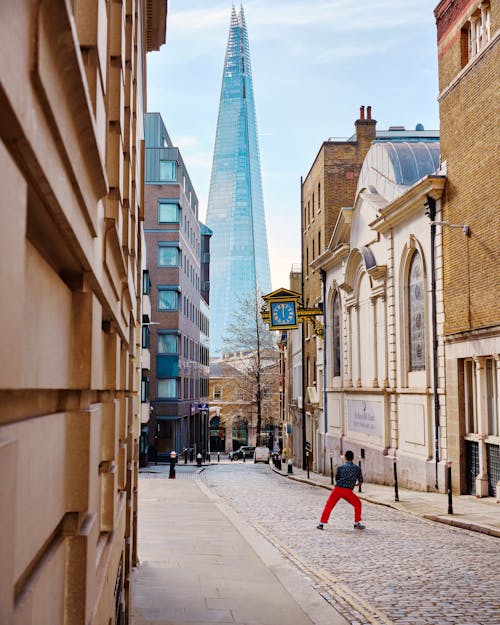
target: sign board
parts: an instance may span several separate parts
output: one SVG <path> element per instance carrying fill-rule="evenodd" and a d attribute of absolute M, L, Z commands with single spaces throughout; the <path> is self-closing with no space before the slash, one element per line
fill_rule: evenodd
<path fill-rule="evenodd" d="M 358 432 L 379 437 L 383 435 L 383 406 L 381 402 L 368 401 L 362 400 L 347 400 L 348 427 L 349 431 Z"/>

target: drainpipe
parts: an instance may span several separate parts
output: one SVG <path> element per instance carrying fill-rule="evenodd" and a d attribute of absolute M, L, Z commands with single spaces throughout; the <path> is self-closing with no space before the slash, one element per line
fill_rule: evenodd
<path fill-rule="evenodd" d="M 324 423 L 324 449 L 323 447 L 325 465 L 324 469 L 326 472 L 326 435 L 328 428 L 327 399 L 327 334 L 326 311 L 326 272 L 322 268 L 320 271 L 320 275 L 322 283 L 323 293 L 323 368 L 323 401 Z"/>
<path fill-rule="evenodd" d="M 431 292 L 432 314 L 432 348 L 433 370 L 433 391 L 435 452 L 435 487 L 438 491 L 439 440 L 439 430 L 440 408 L 438 390 L 438 348 L 437 325 L 436 295 L 435 260 L 435 248 L 436 226 L 435 220 L 436 214 L 436 202 L 431 196 L 427 196 L 426 207 L 425 213 L 431 219 L 430 232 L 431 256 Z"/>
<path fill-rule="evenodd" d="M 306 443 L 306 421 L 305 408 L 306 386 L 305 355 L 305 343 L 304 320 L 301 325 L 301 349 L 302 371 L 302 450 L 303 454 L 302 464 L 302 468 L 306 469 L 307 462 Z M 303 300 L 304 296 L 304 220 L 305 222 L 303 206 L 303 179 L 301 176 L 300 202 L 301 220 L 301 296 Z M 302 300 L 302 305 L 306 304 Z"/>

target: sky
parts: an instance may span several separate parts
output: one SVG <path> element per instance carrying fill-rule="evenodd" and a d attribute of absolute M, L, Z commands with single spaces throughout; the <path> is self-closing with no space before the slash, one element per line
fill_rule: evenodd
<path fill-rule="evenodd" d="M 323 142 L 331 138 L 343 138 L 352 136 L 361 105 L 370 106 L 379 131 L 398 124 L 412 130 L 420 122 L 426 130 L 439 129 L 436 31 L 433 11 L 439 0 L 266 0 L 247 0 L 243 5 L 248 30 L 259 141 L 267 231 L 273 289 L 288 287 L 291 265 L 300 263 L 300 177 L 305 178 Z M 205 221 L 224 59 L 228 37 L 232 2 L 223 0 L 169 0 L 166 42 L 159 51 L 147 54 L 147 111 L 160 112 L 174 145 L 179 147 L 199 200 L 201 221 Z"/>

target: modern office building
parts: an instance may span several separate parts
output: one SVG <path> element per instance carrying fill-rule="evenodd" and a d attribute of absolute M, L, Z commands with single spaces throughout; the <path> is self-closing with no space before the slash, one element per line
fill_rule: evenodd
<path fill-rule="evenodd" d="M 243 8 L 237 13 L 233 6 L 224 66 L 207 213 L 207 224 L 213 232 L 211 243 L 211 355 L 218 356 L 222 354 L 223 343 L 236 303 L 249 297 L 255 297 L 258 292 L 265 293 L 271 291 L 271 283 L 263 198 L 256 117 L 248 37 Z"/>
<path fill-rule="evenodd" d="M 137 521 L 138 439 L 143 406 L 138 395 L 142 368 L 148 367 L 140 345 L 142 315 L 147 313 L 141 295 L 142 270 L 143 168 L 142 158 L 146 52 L 159 49 L 165 40 L 167 0 L 81 1 L 75 2 L 2 2 L 0 25 L 2 52 L 0 59 L 0 179 L 2 198 L 0 213 L 0 285 L 2 294 L 0 360 L 0 624 L 111 625 L 129 623 L 132 568 L 136 562 Z"/>
<path fill-rule="evenodd" d="M 145 119 L 146 157 L 145 188 L 145 232 L 151 290 L 152 322 L 145 340 L 149 341 L 151 356 L 149 392 L 153 415 L 148 428 L 149 460 L 167 460 L 172 450 L 179 452 L 186 447 L 191 448 L 194 454 L 208 449 L 208 309 L 210 241 L 211 231 L 198 220 L 198 201 L 179 149 L 173 145 L 159 113 L 146 113 Z"/>

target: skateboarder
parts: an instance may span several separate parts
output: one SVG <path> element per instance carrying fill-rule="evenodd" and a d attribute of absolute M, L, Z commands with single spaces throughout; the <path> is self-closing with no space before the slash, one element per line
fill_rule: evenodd
<path fill-rule="evenodd" d="M 354 455 L 352 451 L 348 450 L 344 453 L 346 462 L 337 468 L 335 480 L 336 484 L 327 501 L 321 516 L 320 522 L 316 529 L 323 530 L 334 507 L 340 499 L 344 499 L 350 503 L 354 508 L 354 528 L 361 530 L 366 528 L 361 522 L 361 516 L 362 506 L 361 501 L 353 491 L 354 485 L 363 483 L 363 478 L 361 468 L 352 462 Z"/>

